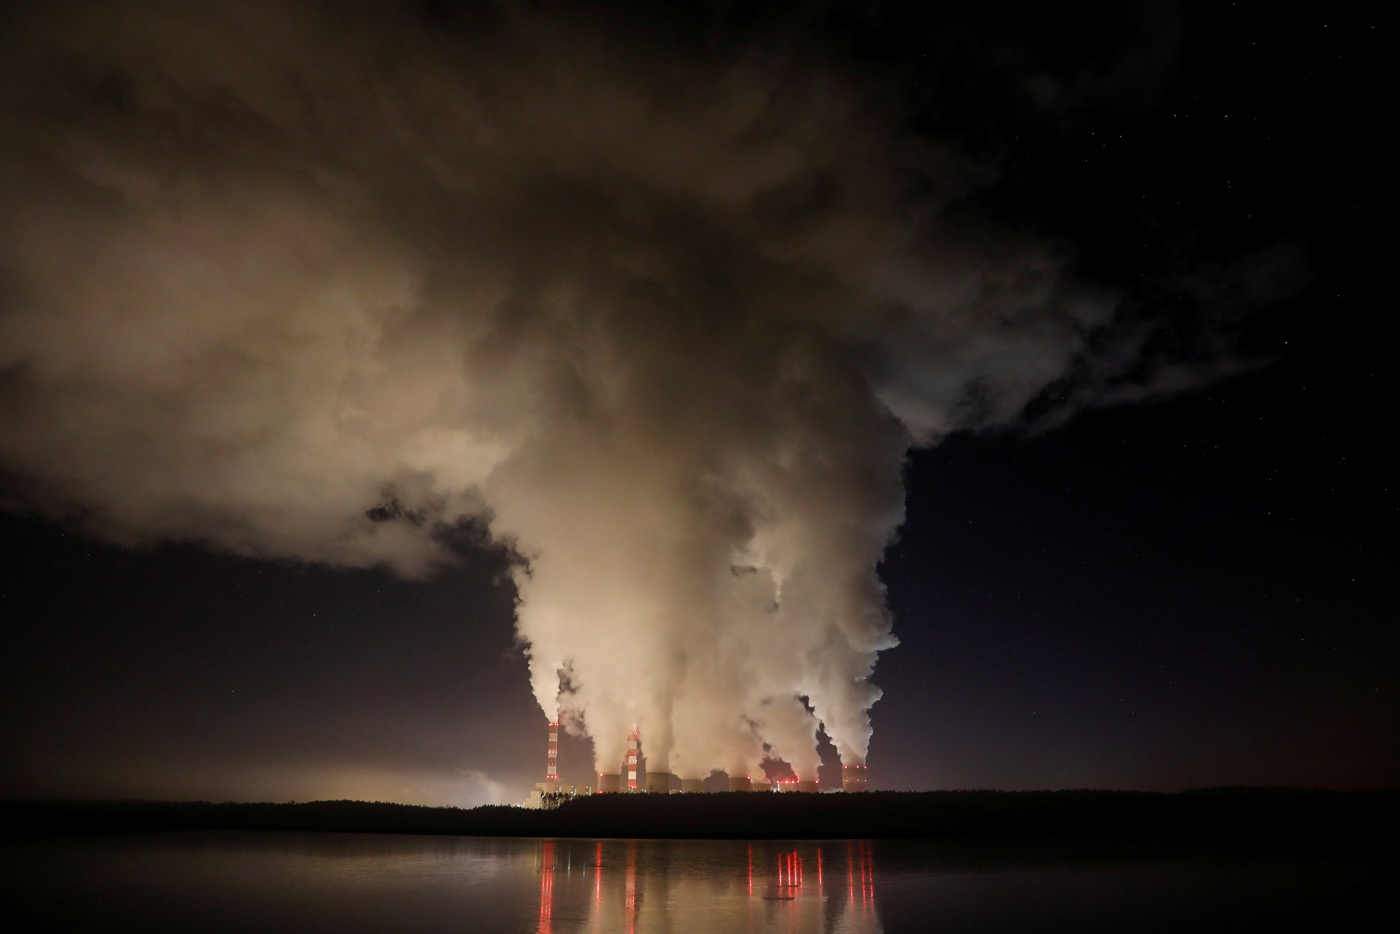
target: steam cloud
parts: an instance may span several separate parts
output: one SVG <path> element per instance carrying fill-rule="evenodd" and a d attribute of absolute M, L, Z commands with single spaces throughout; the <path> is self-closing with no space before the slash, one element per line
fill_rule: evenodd
<path fill-rule="evenodd" d="M 875 566 L 903 517 L 902 463 L 907 451 L 955 429 L 1011 423 L 1035 394 L 1064 376 L 1112 308 L 1067 284 L 1061 249 L 994 228 L 958 209 L 982 173 L 952 148 L 902 133 L 901 116 L 864 85 L 813 58 L 769 48 L 706 50 L 595 29 L 581 13 L 500 7 L 451 29 L 359 5 L 38 5 L 6 25 L 0 84 L 0 350 L 0 464 L 25 490 L 11 508 L 37 508 L 117 541 L 195 540 L 232 552 L 426 575 L 455 560 L 444 533 L 474 520 L 517 550 L 518 628 L 540 707 L 593 736 L 599 771 L 615 771 L 629 729 L 640 725 L 652 767 L 698 777 L 713 768 L 752 771 L 766 754 L 814 778 L 819 723 L 848 763 L 867 754 L 876 654 L 896 644 Z"/>

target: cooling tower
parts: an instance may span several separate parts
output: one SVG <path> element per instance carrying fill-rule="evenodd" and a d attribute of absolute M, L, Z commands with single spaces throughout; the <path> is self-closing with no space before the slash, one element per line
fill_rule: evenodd
<path fill-rule="evenodd" d="M 866 765 L 843 765 L 842 773 L 843 781 L 843 790 L 848 793 L 866 792 L 867 786 Z"/>
<path fill-rule="evenodd" d="M 734 792 L 748 792 L 752 790 L 750 778 L 743 776 L 738 777 L 731 776 L 729 779 L 729 791 Z"/>
<path fill-rule="evenodd" d="M 797 784 L 796 791 L 804 793 L 818 793 L 819 787 L 817 780 L 802 780 Z"/>
<path fill-rule="evenodd" d="M 649 793 L 670 794 L 675 782 L 673 774 L 668 772 L 656 772 L 646 771 L 646 791 Z"/>
<path fill-rule="evenodd" d="M 599 793 L 618 793 L 621 789 L 621 775 L 618 773 L 607 773 L 599 775 Z"/>
<path fill-rule="evenodd" d="M 687 778 L 681 780 L 681 793 L 703 793 L 703 779 L 695 779 Z"/>
<path fill-rule="evenodd" d="M 754 792 L 771 792 L 773 787 L 771 782 L 759 780 L 751 783 L 751 790 Z"/>

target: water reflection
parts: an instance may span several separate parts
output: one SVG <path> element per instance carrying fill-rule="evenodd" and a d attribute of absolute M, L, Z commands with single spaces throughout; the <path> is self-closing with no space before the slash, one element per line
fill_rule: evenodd
<path fill-rule="evenodd" d="M 380 934 L 400 930 L 481 934 L 685 934 L 923 932 L 933 927 L 945 934 L 1047 930 L 1228 931 L 1284 929 L 1305 920 L 1318 930 L 1363 930 L 1372 918 L 1400 915 L 1400 864 L 1391 838 L 1292 840 L 1285 838 L 1190 841 L 1076 840 L 1016 841 L 631 841 L 254 833 L 152 834 L 0 841 L 0 900 L 8 930 L 93 931 Z"/>
<path fill-rule="evenodd" d="M 872 848 L 869 841 L 812 842 L 713 842 L 697 848 L 694 841 L 592 841 L 548 840 L 539 842 L 539 934 L 591 934 L 616 931 L 637 934 L 656 932 L 786 932 L 793 934 L 871 934 L 882 930 L 876 911 Z"/>

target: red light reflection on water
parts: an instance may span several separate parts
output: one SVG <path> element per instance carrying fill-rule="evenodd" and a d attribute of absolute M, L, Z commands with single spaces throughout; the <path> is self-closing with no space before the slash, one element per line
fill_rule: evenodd
<path fill-rule="evenodd" d="M 779 924 L 784 931 L 811 930 L 819 917 L 831 920 L 837 911 L 847 918 L 845 931 L 876 931 L 873 847 L 870 841 L 846 841 L 848 900 L 842 905 L 839 896 L 840 852 L 833 850 L 838 878 L 832 891 L 824 888 L 828 844 L 819 846 L 812 842 L 775 847 L 765 843 L 745 843 L 745 882 L 750 900 L 747 912 L 737 906 L 723 909 L 705 899 L 704 911 L 739 911 L 725 923 L 733 930 L 758 931 L 754 924 Z M 587 900 L 586 879 L 578 889 L 567 885 L 559 891 L 562 924 L 575 897 L 592 917 L 569 930 L 594 934 L 648 931 L 678 906 L 684 911 L 698 911 L 702 908 L 685 885 L 664 878 L 659 892 L 663 896 L 661 914 L 640 912 L 647 882 L 640 865 L 646 841 L 617 841 L 626 848 L 624 861 L 614 858 L 607 871 L 613 873 L 607 900 L 602 897 L 604 869 L 604 841 L 595 839 L 592 865 L 587 864 L 586 849 L 582 849 L 583 865 L 595 873 L 592 903 Z M 542 841 L 541 846 L 540 908 L 538 934 L 557 934 L 553 925 L 554 873 L 571 851 L 569 842 Z M 815 860 L 818 889 L 809 892 L 805 890 L 808 858 Z M 758 883 L 755 890 L 755 855 L 758 860 Z M 661 862 L 663 877 L 668 864 Z"/>
<path fill-rule="evenodd" d="M 853 874 L 854 870 L 853 845 L 849 840 L 847 844 L 848 886 L 848 897 L 851 904 L 855 903 L 854 894 L 854 879 Z"/>
<path fill-rule="evenodd" d="M 870 843 L 862 840 L 860 847 L 862 890 L 862 904 L 868 906 L 874 905 L 874 890 L 873 867 Z"/>
<path fill-rule="evenodd" d="M 551 934 L 552 928 L 551 920 L 552 916 L 553 887 L 554 877 L 554 841 L 545 841 L 543 845 L 540 902 L 539 934 Z"/>
<path fill-rule="evenodd" d="M 791 852 L 779 853 L 776 857 L 776 888 L 770 888 L 770 895 L 765 897 L 785 900 L 796 899 L 805 883 L 805 862 L 799 851 L 795 849 Z M 752 855 L 750 846 L 750 893 L 752 896 Z"/>
<path fill-rule="evenodd" d="M 875 904 L 875 864 L 871 857 L 871 846 L 868 839 L 865 843 L 865 892 L 867 892 L 867 900 L 873 907 Z"/>
<path fill-rule="evenodd" d="M 637 886 L 636 867 L 637 845 L 636 841 L 629 841 L 627 853 L 625 899 L 627 934 L 635 934 L 636 926 L 637 902 Z"/>
<path fill-rule="evenodd" d="M 602 841 L 598 841 L 596 850 L 594 914 L 596 918 L 601 905 L 602 855 L 603 857 L 603 846 Z"/>

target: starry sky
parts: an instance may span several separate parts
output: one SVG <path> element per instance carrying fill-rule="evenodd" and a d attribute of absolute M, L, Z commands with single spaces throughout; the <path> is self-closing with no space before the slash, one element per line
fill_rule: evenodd
<path fill-rule="evenodd" d="M 1116 295 L 1122 319 L 1138 325 L 1137 357 L 1115 370 L 1152 378 L 1101 380 L 1078 370 L 1044 388 L 1012 422 L 956 431 L 905 459 L 906 519 L 878 567 L 899 645 L 880 654 L 873 678 L 885 693 L 871 710 L 870 785 L 881 789 L 1182 788 L 1227 785 L 1400 788 L 1399 494 L 1390 437 L 1393 385 L 1386 326 L 1390 168 L 1383 138 L 1385 28 L 1358 13 L 1318 8 L 1285 18 L 1265 3 L 1112 3 L 1078 11 L 988 3 L 929 12 L 922 5 L 840 4 L 763 6 L 692 5 L 663 14 L 623 3 L 583 8 L 626 35 L 721 43 L 758 32 L 820 49 L 897 97 L 912 131 L 952 142 L 987 174 L 974 200 L 975 220 L 1065 243 L 1075 272 Z M 297 800 L 348 797 L 465 805 L 521 800 L 543 767 L 546 728 L 515 633 L 511 554 L 472 529 L 450 545 L 461 560 L 425 576 L 236 554 L 188 541 L 115 543 L 82 520 L 33 506 L 23 467 L 0 461 L 0 633 L 0 794 Z M 564 781 L 586 782 L 591 772 L 587 743 L 566 736 L 561 755 Z M 459 4 L 404 5 L 449 31 Z M 840 782 L 832 748 L 823 744 L 823 782 Z M 12 380 L 0 373 L 0 405 L 11 405 Z"/>

